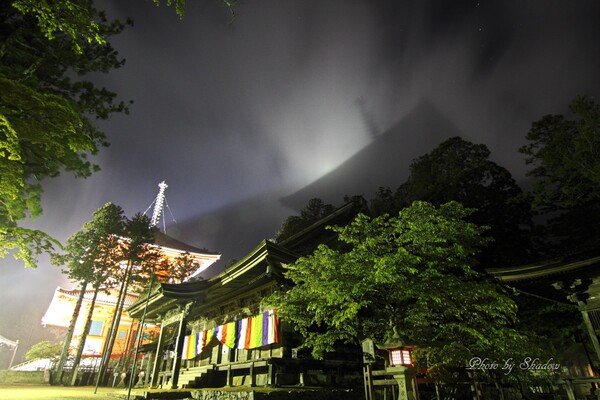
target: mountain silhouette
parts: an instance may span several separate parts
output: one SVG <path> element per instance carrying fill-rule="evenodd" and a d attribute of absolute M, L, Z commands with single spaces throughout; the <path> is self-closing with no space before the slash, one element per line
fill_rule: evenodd
<path fill-rule="evenodd" d="M 188 219 L 168 228 L 167 233 L 188 243 L 203 247 L 222 254 L 221 260 L 208 270 L 204 277 L 217 273 L 234 259 L 239 259 L 244 256 L 264 239 L 275 237 L 277 231 L 285 219 L 304 207 L 311 198 L 317 197 L 337 206 L 342 204 L 344 195 L 363 195 L 368 199 L 372 198 L 380 186 L 388 186 L 394 189 L 406 180 L 409 172 L 409 166 L 412 160 L 431 151 L 447 138 L 458 135 L 458 129 L 429 102 L 421 101 L 415 108 L 391 128 L 379 135 L 368 145 L 334 170 L 307 186 L 289 195 L 289 188 L 264 193 L 201 215 Z"/>
<path fill-rule="evenodd" d="M 340 205 L 345 195 L 362 195 L 368 199 L 372 198 L 380 187 L 390 187 L 394 189 L 404 182 L 409 174 L 409 167 L 412 160 L 431 151 L 447 138 L 459 135 L 458 129 L 454 123 L 447 118 L 432 104 L 426 100 L 421 100 L 407 115 L 389 129 L 375 138 L 372 142 L 329 173 L 292 194 L 281 198 L 281 205 L 295 209 L 302 209 L 311 198 L 320 198 L 329 203 Z"/>
<path fill-rule="evenodd" d="M 273 192 L 266 192 L 261 194 L 182 221 L 167 227 L 167 234 L 198 247 L 205 247 L 211 251 L 221 253 L 221 259 L 201 275 L 205 277 L 211 276 L 219 272 L 233 260 L 239 260 L 258 245 L 262 240 L 274 238 L 279 227 L 286 218 L 295 212 L 279 203 L 279 198 L 290 191 L 278 190 Z"/>

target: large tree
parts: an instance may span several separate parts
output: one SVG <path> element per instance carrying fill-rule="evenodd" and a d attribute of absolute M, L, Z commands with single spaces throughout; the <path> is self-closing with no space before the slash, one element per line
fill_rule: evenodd
<path fill-rule="evenodd" d="M 65 363 L 74 331 L 75 326 L 80 314 L 83 297 L 88 286 L 94 288 L 93 297 L 88 308 L 86 322 L 75 353 L 76 355 L 73 369 L 76 370 L 84 348 L 85 341 L 90 329 L 96 299 L 99 291 L 111 288 L 116 284 L 115 279 L 119 271 L 119 265 L 123 258 L 119 245 L 125 230 L 126 219 L 122 208 L 112 203 L 107 203 L 93 214 L 92 220 L 84 224 L 81 230 L 69 237 L 64 248 L 65 252 L 61 255 L 55 254 L 52 258 L 52 264 L 68 267 L 64 271 L 72 281 L 80 282 L 80 295 L 77 302 L 66 334 L 60 359 L 57 365 L 57 381 L 61 382 Z"/>
<path fill-rule="evenodd" d="M 158 269 L 162 269 L 161 274 L 165 276 L 158 276 L 158 278 L 171 283 L 182 283 L 186 281 L 196 272 L 199 267 L 199 264 L 197 260 L 187 252 L 182 254 L 171 260 L 167 259 L 162 260 L 161 264 Z"/>
<path fill-rule="evenodd" d="M 397 334 L 404 343 L 419 346 L 422 364 L 437 372 L 449 367 L 464 367 L 472 357 L 499 359 L 520 356 L 527 340 L 526 336 L 512 327 L 516 320 L 517 307 L 499 286 L 472 268 L 476 253 L 489 240 L 483 236 L 485 229 L 466 221 L 471 211 L 454 201 L 437 207 L 427 202 L 415 202 L 392 218 L 388 214 L 373 218 L 361 214 L 348 226 L 332 228 L 351 249 L 345 253 L 322 245 L 310 256 L 303 257 L 288 267 L 286 274 L 292 285 L 286 290 L 275 294 L 268 301 L 277 305 L 281 318 L 292 323 L 304 339 L 304 347 L 310 348 L 315 357 L 322 357 L 340 342 L 358 344 L 362 339 L 371 338 L 382 343 Z"/>
<path fill-rule="evenodd" d="M 550 217 L 549 230 L 551 242 L 559 244 L 558 249 L 561 253 L 575 253 L 596 248 L 600 241 L 600 107 L 592 98 L 580 96 L 573 100 L 570 106 L 571 116 L 557 115 L 547 115 L 533 123 L 526 137 L 529 142 L 519 150 L 527 156 L 526 162 L 533 168 L 527 174 L 535 179 L 531 192 L 533 208 L 539 213 Z"/>
<path fill-rule="evenodd" d="M 108 366 L 118 331 L 127 296 L 129 290 L 142 291 L 149 281 L 153 264 L 158 263 L 164 256 L 158 247 L 153 246 L 154 237 L 149 217 L 139 213 L 125 222 L 124 235 L 119 241 L 119 247 L 123 263 L 119 264 L 112 277 L 119 288 L 119 292 L 109 334 L 103 350 L 103 356 L 96 382 L 97 386 L 102 380 Z"/>
<path fill-rule="evenodd" d="M 92 72 L 107 72 L 124 64 L 107 39 L 122 31 L 124 25 L 118 21 L 108 21 L 104 13 L 95 9 L 89 0 L 45 2 L 17 0 L 0 3 L 0 121 L 0 257 L 12 252 L 16 258 L 22 259 L 26 266 L 35 266 L 37 255 L 52 248 L 57 243 L 45 233 L 20 226 L 20 221 L 40 215 L 41 180 L 56 176 L 63 171 L 70 171 L 79 177 L 86 177 L 99 168 L 87 159 L 107 143 L 104 133 L 95 128 L 94 119 L 106 119 L 111 113 L 127 111 L 126 104 L 115 100 L 116 95 L 81 77 Z"/>
<path fill-rule="evenodd" d="M 381 189 L 374 203 L 377 209 L 382 201 L 391 203 L 393 213 L 417 200 L 427 201 L 437 206 L 450 201 L 457 201 L 466 207 L 476 209 L 468 219 L 479 226 L 489 226 L 486 235 L 495 239 L 479 257 L 484 267 L 513 265 L 528 262 L 528 234 L 532 224 L 529 206 L 522 195 L 522 191 L 507 169 L 490 160 L 490 150 L 483 144 L 475 144 L 458 137 L 452 137 L 442 143 L 432 151 L 414 160 L 410 166 L 410 175 L 392 196 L 389 190 Z"/>
<path fill-rule="evenodd" d="M 280 242 L 290 237 L 308 227 L 312 224 L 334 211 L 336 209 L 333 205 L 325 203 L 321 198 L 313 198 L 308 201 L 306 206 L 300 211 L 300 215 L 291 216 L 285 219 L 278 231 L 276 235 L 276 241 Z"/>

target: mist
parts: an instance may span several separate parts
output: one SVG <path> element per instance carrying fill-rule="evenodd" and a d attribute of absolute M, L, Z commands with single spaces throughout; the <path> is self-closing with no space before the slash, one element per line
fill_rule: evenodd
<path fill-rule="evenodd" d="M 113 18 L 133 17 L 136 24 L 111 41 L 127 61 L 125 67 L 92 79 L 118 93 L 121 100 L 133 100 L 130 115 L 117 115 L 98 124 L 112 143 L 94 159 L 103 170 L 85 181 L 66 175 L 44 182 L 43 216 L 27 225 L 44 230 L 62 242 L 80 228 L 108 200 L 123 207 L 128 216 L 146 210 L 156 196 L 158 183 L 166 180 L 168 209 L 164 219 L 168 233 L 192 245 L 223 253 L 222 260 L 239 258 L 265 238 L 273 237 L 283 218 L 296 212 L 299 205 L 282 204 L 282 200 L 321 179 L 381 138 L 425 101 L 453 128 L 428 131 L 427 120 L 403 133 L 415 146 L 398 146 L 397 157 L 407 162 L 423 154 L 413 154 L 410 149 L 432 148 L 456 132 L 471 142 L 488 144 L 494 161 L 509 169 L 519 182 L 525 181 L 526 167 L 518 151 L 532 122 L 549 113 L 567 113 L 569 102 L 578 94 L 600 95 L 600 26 L 598 1 L 418 1 L 245 1 L 238 4 L 234 19 L 220 1 L 188 1 L 185 18 L 180 21 L 171 7 L 156 7 L 149 1 L 106 0 L 95 3 Z M 48 333 L 38 323 L 57 285 L 72 285 L 43 257 L 37 270 L 27 270 L 9 256 L 0 262 L 0 299 L 7 307 L 0 308 L 0 334 L 12 340 L 24 339 L 16 361 L 34 341 Z M 397 185 L 398 181 L 378 182 L 378 186 Z M 27 330 L 36 332 L 29 340 L 22 337 Z M 373 195 L 356 186 L 355 194 Z M 6 352 L 0 351 L 0 366 Z"/>

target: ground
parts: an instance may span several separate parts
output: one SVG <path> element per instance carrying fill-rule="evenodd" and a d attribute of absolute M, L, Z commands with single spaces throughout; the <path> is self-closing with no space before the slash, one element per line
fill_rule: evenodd
<path fill-rule="evenodd" d="M 125 400 L 127 396 L 127 390 L 122 388 L 99 388 L 95 395 L 93 386 L 77 387 L 67 387 L 43 385 L 0 385 L 0 399 L 5 400 L 91 400 L 107 400 L 112 399 Z M 325 390 L 317 388 L 292 388 L 230 387 L 232 388 L 202 389 L 202 399 L 224 398 L 231 399 L 249 399 L 248 393 L 253 392 L 254 399 L 285 400 L 345 400 L 351 398 L 357 398 L 356 393 L 342 389 Z M 152 389 L 145 388 L 132 390 L 130 400 L 143 398 L 162 399 L 189 398 L 189 389 Z M 147 392 L 151 394 L 146 397 Z M 362 389 L 358 392 L 362 393 Z"/>
<path fill-rule="evenodd" d="M 89 400 L 99 400 L 118 399 L 117 393 L 122 394 L 124 389 L 103 388 L 99 388 L 95 395 L 93 386 L 78 387 L 46 386 L 29 385 L 19 386 L 12 386 L 0 386 L 0 399 L 7 400 L 62 400 L 66 399 Z"/>

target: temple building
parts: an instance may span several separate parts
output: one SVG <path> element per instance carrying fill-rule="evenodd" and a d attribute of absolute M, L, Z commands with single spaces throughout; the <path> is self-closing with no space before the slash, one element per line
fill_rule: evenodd
<path fill-rule="evenodd" d="M 83 356 L 87 357 L 100 356 L 106 340 L 112 317 L 115 313 L 119 290 L 111 289 L 107 291 L 101 290 L 96 298 L 92 317 L 92 323 L 85 344 Z M 80 289 L 68 289 L 57 287 L 49 307 L 42 319 L 42 325 L 60 327 L 66 329 L 69 325 L 75 309 L 77 301 L 81 293 Z M 112 357 L 120 357 L 131 341 L 131 336 L 137 334 L 137 329 L 131 317 L 125 312 L 120 321 Z M 78 346 L 87 318 L 94 293 L 94 289 L 87 289 L 84 294 L 82 305 L 82 312 L 77 319 L 72 342 L 70 347 L 74 349 Z M 138 298 L 138 294 L 128 294 L 125 300 L 125 306 L 133 304 Z"/>
<path fill-rule="evenodd" d="M 114 289 L 99 290 L 93 309 L 91 326 L 85 343 L 83 357 L 97 357 L 102 355 L 108 338 L 111 322 L 117 308 L 118 290 Z M 191 274 L 190 278 L 198 275 L 219 260 L 220 254 L 197 248 L 177 240 L 154 228 L 154 246 L 161 250 L 166 258 L 171 259 L 186 255 L 197 269 Z M 43 326 L 53 326 L 67 328 L 74 313 L 77 301 L 81 293 L 79 288 L 68 289 L 57 286 L 51 302 L 41 321 Z M 133 320 L 125 310 L 121 317 L 112 352 L 111 358 L 119 358 L 129 353 L 138 334 L 139 328 L 139 323 Z M 81 311 L 76 322 L 70 347 L 72 349 L 76 349 L 82 336 L 94 293 L 94 289 L 87 289 L 84 294 Z M 128 293 L 124 302 L 124 308 L 130 307 L 139 297 L 138 293 Z M 162 271 L 163 279 L 169 280 L 167 271 Z M 146 335 L 151 334 L 155 330 L 151 325 Z"/>
<path fill-rule="evenodd" d="M 302 255 L 310 254 L 318 243 L 334 244 L 336 238 L 332 231 L 322 229 L 328 225 L 343 224 L 355 216 L 360 206 L 355 203 L 348 203 L 321 220 L 280 242 L 263 241 L 243 258 L 214 277 L 207 280 L 177 284 L 161 283 L 148 294 L 128 307 L 129 315 L 135 319 L 144 318 L 160 330 L 157 340 L 143 348 L 144 359 L 143 368 L 136 371 L 139 386 L 170 388 L 213 388 L 231 386 L 323 386 L 348 387 L 362 385 L 362 349 L 341 347 L 323 360 L 315 360 L 298 350 L 302 340 L 290 325 L 278 319 L 277 310 L 263 300 L 276 288 L 287 284 L 283 275 L 284 269 Z M 559 385 L 570 400 L 589 393 L 591 385 L 599 382 L 590 368 L 600 353 L 598 338 L 600 331 L 600 278 L 597 273 L 600 258 L 590 257 L 577 260 L 566 260 L 538 265 L 491 269 L 487 271 L 504 284 L 526 294 L 550 301 L 571 302 L 578 307 L 585 322 L 594 348 L 588 358 L 583 344 L 576 345 L 572 354 L 565 354 L 571 362 L 563 365 L 565 376 Z M 544 393 L 552 393 L 556 388 L 549 387 Z"/>
<path fill-rule="evenodd" d="M 572 257 L 523 266 L 500 268 L 491 268 L 486 271 L 508 287 L 513 289 L 520 296 L 532 296 L 543 302 L 558 302 L 572 306 L 573 312 L 572 320 L 576 326 L 580 319 L 585 326 L 591 346 L 586 345 L 587 339 L 583 336 L 574 339 L 571 348 L 561 349 L 564 353 L 562 358 L 568 362 L 563 367 L 568 378 L 564 379 L 566 394 L 568 399 L 583 398 L 591 393 L 600 382 L 597 372 L 592 365 L 600 363 L 600 256 L 592 255 L 580 255 Z M 554 325 L 557 321 L 548 321 Z"/>
<path fill-rule="evenodd" d="M 160 327 L 159 338 L 153 345 L 144 346 L 144 357 L 148 360 L 139 376 L 143 379 L 138 384 L 154 387 L 172 388 L 183 387 L 264 386 L 297 385 L 340 385 L 361 383 L 362 356 L 359 349 L 341 349 L 326 360 L 314 360 L 297 350 L 302 340 L 290 325 L 278 319 L 277 310 L 263 300 L 278 287 L 285 284 L 283 274 L 285 266 L 294 262 L 300 255 L 310 253 L 317 244 L 334 241 L 336 236 L 325 226 L 347 222 L 357 214 L 357 205 L 351 202 L 279 244 L 265 239 L 242 259 L 208 280 L 175 284 L 161 283 L 146 297 L 138 299 L 127 311 L 135 319 L 144 319 Z"/>

